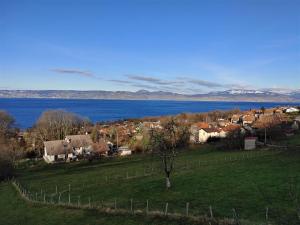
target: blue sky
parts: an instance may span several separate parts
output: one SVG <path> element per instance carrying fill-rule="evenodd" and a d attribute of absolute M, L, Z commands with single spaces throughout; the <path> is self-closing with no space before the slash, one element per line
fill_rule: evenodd
<path fill-rule="evenodd" d="M 0 89 L 61 89 L 84 90 L 124 90 L 135 91 L 141 89 L 153 91 L 159 90 L 193 94 L 237 88 L 250 89 L 300 89 L 300 0 L 212 0 L 208 1 L 170 0 L 100 1 L 84 0 L 44 0 L 28 1 L 0 0 Z"/>

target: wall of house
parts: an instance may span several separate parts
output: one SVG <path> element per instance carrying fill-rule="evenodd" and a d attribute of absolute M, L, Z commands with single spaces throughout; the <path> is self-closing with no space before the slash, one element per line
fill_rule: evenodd
<path fill-rule="evenodd" d="M 209 137 L 208 133 L 204 132 L 206 131 L 200 130 L 199 133 L 199 141 L 200 143 L 204 143 L 207 142 L 207 141 Z"/>
<path fill-rule="evenodd" d="M 245 139 L 245 141 L 244 146 L 245 144 L 244 149 L 247 150 L 252 150 L 256 148 L 256 139 Z"/>

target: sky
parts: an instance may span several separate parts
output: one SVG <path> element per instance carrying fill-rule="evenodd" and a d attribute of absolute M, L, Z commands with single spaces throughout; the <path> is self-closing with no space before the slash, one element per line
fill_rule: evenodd
<path fill-rule="evenodd" d="M 83 90 L 136 91 L 142 89 L 152 91 L 169 91 L 178 93 L 193 94 L 232 89 L 255 89 L 285 91 L 300 90 L 300 0 L 129 0 L 25 0 L 0 0 L 0 89 L 43 90 Z"/>

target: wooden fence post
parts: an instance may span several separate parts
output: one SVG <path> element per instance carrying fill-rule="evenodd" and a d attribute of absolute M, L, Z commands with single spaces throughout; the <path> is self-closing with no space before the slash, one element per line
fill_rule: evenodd
<path fill-rule="evenodd" d="M 266 219 L 267 224 L 268 222 L 268 215 L 269 209 L 270 208 L 266 207 L 265 217 Z"/>
<path fill-rule="evenodd" d="M 186 216 L 189 216 L 189 202 L 187 202 L 186 205 Z"/>
<path fill-rule="evenodd" d="M 61 192 L 59 193 L 58 204 L 62 203 L 61 202 Z"/>
<path fill-rule="evenodd" d="M 238 219 L 238 216 L 235 209 L 234 208 L 232 209 L 233 213 L 233 219 L 236 223 L 236 225 L 240 225 L 240 223 Z"/>
<path fill-rule="evenodd" d="M 69 193 L 68 200 L 70 206 L 71 202 L 71 196 L 69 191 Z"/>
<path fill-rule="evenodd" d="M 78 208 L 80 205 L 80 196 L 78 196 Z"/>
<path fill-rule="evenodd" d="M 46 201 L 46 196 L 44 192 L 44 204 Z"/>
<path fill-rule="evenodd" d="M 167 216 L 168 212 L 168 201 L 165 206 L 165 216 Z"/>
<path fill-rule="evenodd" d="M 89 208 L 91 208 L 91 198 L 89 196 Z"/>
<path fill-rule="evenodd" d="M 114 204 L 114 208 L 116 211 L 117 207 L 117 200 L 115 198 Z"/>
<path fill-rule="evenodd" d="M 211 219 L 213 219 L 213 215 L 212 206 L 209 206 L 210 216 Z"/>
<path fill-rule="evenodd" d="M 147 199 L 146 204 L 146 213 L 148 216 L 149 208 L 149 201 Z"/>
<path fill-rule="evenodd" d="M 133 199 L 130 199 L 130 205 L 131 213 L 135 213 L 133 211 Z"/>

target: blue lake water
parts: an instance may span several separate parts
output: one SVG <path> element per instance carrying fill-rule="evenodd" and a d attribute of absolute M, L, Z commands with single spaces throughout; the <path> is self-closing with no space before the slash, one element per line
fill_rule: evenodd
<path fill-rule="evenodd" d="M 174 115 L 185 112 L 190 112 L 194 113 L 199 112 L 206 112 L 216 110 L 227 110 L 237 108 L 244 110 L 259 108 L 263 106 L 267 108 L 277 106 L 289 105 L 292 103 L 283 103 L 233 102 L 207 102 L 185 101 L 170 101 L 148 100 L 97 100 L 75 99 L 30 99 L 0 99 L 0 110 L 7 110 L 16 120 L 16 124 L 21 128 L 27 128 L 32 126 L 40 116 L 43 111 L 51 109 L 61 109 L 75 113 L 88 118 L 93 122 L 102 121 L 109 121 L 132 118 L 139 118 L 147 116 Z"/>

